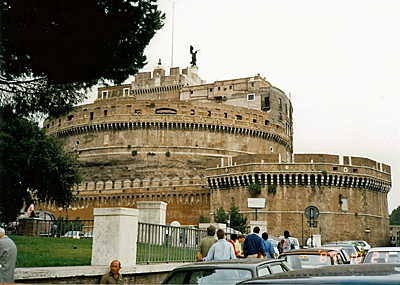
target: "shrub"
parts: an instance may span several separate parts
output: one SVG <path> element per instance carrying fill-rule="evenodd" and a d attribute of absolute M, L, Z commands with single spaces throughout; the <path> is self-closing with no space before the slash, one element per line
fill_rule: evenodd
<path fill-rule="evenodd" d="M 275 194 L 276 192 L 276 185 L 269 185 L 268 188 L 268 193 L 272 193 Z"/>
<path fill-rule="evenodd" d="M 171 154 L 168 150 L 165 155 L 167 156 L 165 157 L 170 157 Z"/>
<path fill-rule="evenodd" d="M 132 156 L 136 156 L 138 154 L 137 150 L 133 150 L 132 152 Z"/>
<path fill-rule="evenodd" d="M 127 148 L 130 149 L 131 149 L 131 145 L 127 145 Z"/>
<path fill-rule="evenodd" d="M 201 223 L 209 223 L 209 219 L 206 217 L 202 215 L 200 215 L 198 222 Z"/>
<path fill-rule="evenodd" d="M 155 156 L 155 153 L 151 152 L 148 152 L 147 155 L 150 156 Z"/>
<path fill-rule="evenodd" d="M 253 183 L 248 186 L 248 190 L 251 195 L 252 196 L 256 196 L 260 194 L 261 192 L 261 185 L 260 185 L 256 183 Z"/>

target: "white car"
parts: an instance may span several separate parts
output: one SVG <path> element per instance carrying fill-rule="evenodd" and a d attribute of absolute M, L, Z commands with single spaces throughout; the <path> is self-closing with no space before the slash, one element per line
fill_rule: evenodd
<path fill-rule="evenodd" d="M 93 231 L 89 231 L 85 233 L 83 237 L 88 238 L 93 238 Z"/>
<path fill-rule="evenodd" d="M 81 231 L 69 231 L 63 236 L 65 237 L 77 239 L 79 239 L 84 236 L 84 233 Z"/>
<path fill-rule="evenodd" d="M 364 250 L 368 251 L 370 248 L 371 250 L 371 248 L 370 244 L 366 241 L 358 240 L 354 240 L 354 242 L 356 242 L 360 244 L 364 249 Z"/>
<path fill-rule="evenodd" d="M 400 265 L 400 247 L 374 247 L 369 250 L 364 259 L 363 263 L 399 263 Z"/>

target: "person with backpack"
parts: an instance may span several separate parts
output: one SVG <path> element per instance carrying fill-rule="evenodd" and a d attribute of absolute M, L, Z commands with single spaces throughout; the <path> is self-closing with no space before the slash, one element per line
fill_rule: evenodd
<path fill-rule="evenodd" d="M 278 248 L 279 253 L 287 252 L 288 251 L 292 249 L 295 249 L 295 245 L 293 240 L 292 242 L 290 239 L 290 236 L 289 231 L 286 230 L 284 233 L 284 237 L 279 240 L 277 248 Z"/>

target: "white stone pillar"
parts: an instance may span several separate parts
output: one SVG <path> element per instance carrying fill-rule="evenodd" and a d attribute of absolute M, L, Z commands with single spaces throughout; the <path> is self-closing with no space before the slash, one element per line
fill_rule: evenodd
<path fill-rule="evenodd" d="M 136 248 L 138 228 L 138 222 L 139 212 L 137 209 L 125 208 L 94 208 L 94 227 L 91 265 L 110 265 L 113 260 L 119 260 L 124 267 L 136 265 Z"/>
<path fill-rule="evenodd" d="M 257 225 L 260 229 L 260 234 L 259 232 L 260 238 L 263 232 L 267 232 L 267 221 L 250 221 L 250 233 L 253 233 L 253 230 Z"/>
<path fill-rule="evenodd" d="M 139 222 L 146 223 L 162 225 L 165 225 L 166 221 L 166 211 L 167 203 L 160 201 L 139 201 L 135 204 L 137 204 L 137 208 L 139 211 Z"/>

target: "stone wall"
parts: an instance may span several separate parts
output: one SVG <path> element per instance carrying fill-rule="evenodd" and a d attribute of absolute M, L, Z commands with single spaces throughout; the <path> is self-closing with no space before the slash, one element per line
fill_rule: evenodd
<path fill-rule="evenodd" d="M 109 270 L 109 266 L 71 266 L 69 267 L 56 267 L 34 268 L 16 268 L 15 273 L 15 282 L 23 284 L 99 284 L 101 276 Z M 133 267 L 122 267 L 121 272 L 125 284 L 160 284 L 170 272 L 172 270 L 176 267 L 182 265 L 182 263 L 173 263 L 169 264 L 137 265 Z"/>

